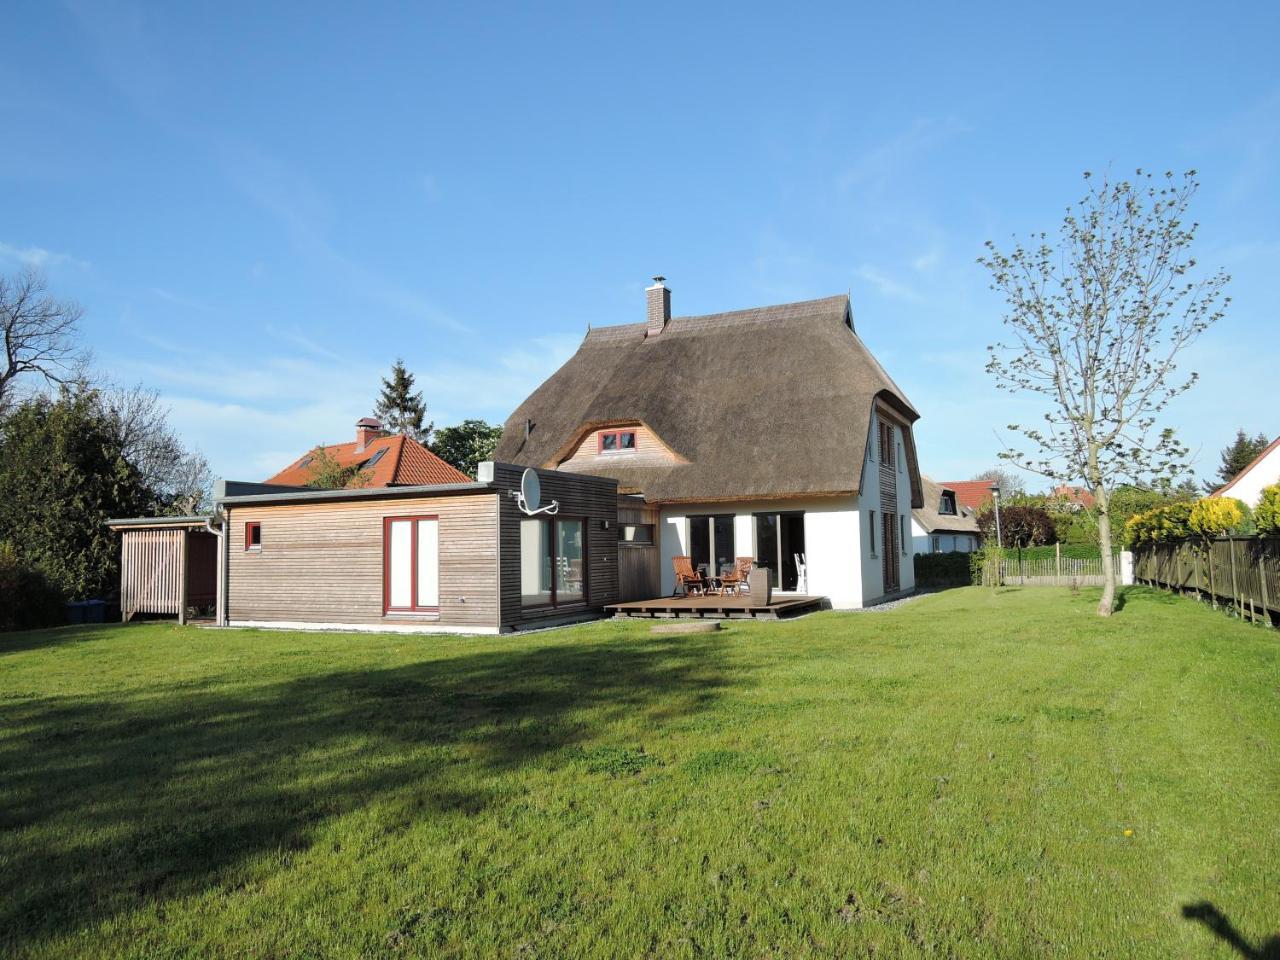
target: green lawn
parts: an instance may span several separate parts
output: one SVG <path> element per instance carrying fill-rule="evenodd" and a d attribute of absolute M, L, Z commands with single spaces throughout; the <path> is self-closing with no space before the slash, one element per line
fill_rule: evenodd
<path fill-rule="evenodd" d="M 1260 957 L 1280 925 L 1280 633 L 1243 625 L 1191 602 L 1135 588 L 1110 622 L 1093 617 L 1096 592 L 967 588 L 928 597 L 886 614 L 822 614 L 786 624 L 736 624 L 717 635 L 652 637 L 643 624 L 600 624 L 514 638 L 447 638 L 212 631 L 153 624 L 0 636 L 0 956 L 290 957 L 726 957 L 877 956 L 1229 957 L 1237 954 L 1194 915 L 1218 910 Z"/>

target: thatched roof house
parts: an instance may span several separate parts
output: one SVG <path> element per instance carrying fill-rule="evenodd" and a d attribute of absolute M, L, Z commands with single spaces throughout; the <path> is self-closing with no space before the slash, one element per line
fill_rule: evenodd
<path fill-rule="evenodd" d="M 975 510 L 961 503 L 956 490 L 950 485 L 937 483 L 923 475 L 924 505 L 912 510 L 912 526 L 916 552 L 948 552 L 953 551 L 970 552 L 979 546 L 981 535 Z"/>
<path fill-rule="evenodd" d="M 591 329 L 573 357 L 519 406 L 506 423 L 495 457 L 500 461 L 603 474 L 618 478 L 621 491 L 640 493 L 653 503 L 701 502 L 859 493 L 863 458 L 871 439 L 874 405 L 879 400 L 911 424 L 919 414 L 854 332 L 849 297 L 842 296 L 703 316 L 672 317 L 655 336 L 646 322 Z M 606 425 L 643 424 L 660 443 L 660 449 L 627 458 L 575 458 L 585 436 Z M 913 505 L 920 501 L 914 445 L 908 433 L 905 452 L 911 467 Z"/>
<path fill-rule="evenodd" d="M 647 292 L 646 322 L 591 329 L 574 355 L 516 409 L 507 421 L 496 454 L 497 461 L 617 478 L 620 492 L 641 496 L 659 522 L 620 532 L 629 542 L 655 549 L 664 590 L 672 589 L 672 558 L 686 554 L 713 575 L 743 554 L 772 569 L 776 588 L 823 593 L 838 605 L 857 606 L 910 587 L 909 511 L 924 501 L 911 426 L 920 415 L 856 333 L 847 295 L 701 316 L 671 317 L 671 291 L 657 278 Z"/>

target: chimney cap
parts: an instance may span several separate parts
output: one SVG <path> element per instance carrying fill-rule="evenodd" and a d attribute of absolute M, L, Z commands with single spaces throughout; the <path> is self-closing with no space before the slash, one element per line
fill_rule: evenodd
<path fill-rule="evenodd" d="M 357 421 L 357 426 L 366 427 L 371 427 L 379 430 L 382 426 L 381 421 L 373 417 L 366 416 Z"/>
<path fill-rule="evenodd" d="M 656 286 L 662 286 L 666 278 L 661 275 L 656 275 L 652 278 Z"/>

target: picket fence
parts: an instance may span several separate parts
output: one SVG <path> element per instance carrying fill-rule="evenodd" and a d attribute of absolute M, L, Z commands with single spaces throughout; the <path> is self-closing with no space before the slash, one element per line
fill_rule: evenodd
<path fill-rule="evenodd" d="M 1008 585 L 1043 586 L 1101 586 L 1104 582 L 1104 569 L 1101 557 L 1086 559 L 1069 558 L 1058 555 L 1052 558 L 1018 558 L 1016 548 L 1007 551 L 1002 563 L 1002 582 Z M 1118 552 L 1112 558 L 1116 579 L 1120 582 L 1122 566 L 1121 557 Z"/>
<path fill-rule="evenodd" d="M 1217 605 L 1229 606 L 1243 618 L 1261 622 L 1280 622 L 1280 538 L 1223 537 L 1207 542 L 1193 540 L 1170 544 L 1148 545 L 1135 550 L 1135 581 L 1183 593 L 1192 593 Z"/>

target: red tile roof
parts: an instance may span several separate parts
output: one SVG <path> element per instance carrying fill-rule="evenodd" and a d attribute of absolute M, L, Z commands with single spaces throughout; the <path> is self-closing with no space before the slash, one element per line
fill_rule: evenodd
<path fill-rule="evenodd" d="M 971 481 L 944 481 L 937 484 L 941 487 L 953 490 L 960 505 L 979 512 L 992 498 L 991 481 L 985 480 L 975 480 Z"/>
<path fill-rule="evenodd" d="M 1059 498 L 1088 509 L 1094 507 L 1095 499 L 1092 493 L 1084 487 L 1074 486 L 1064 484 L 1059 486 L 1052 491 L 1051 497 Z"/>
<path fill-rule="evenodd" d="M 364 465 L 364 476 L 357 481 L 361 486 L 368 487 L 462 483 L 473 482 L 471 478 L 444 461 L 416 441 L 402 435 L 393 435 L 372 440 L 361 450 L 357 451 L 357 443 L 351 442 L 324 446 L 325 452 L 341 466 Z M 265 481 L 271 484 L 304 486 L 312 475 L 311 459 L 319 448 L 315 448 L 295 462 Z"/>

